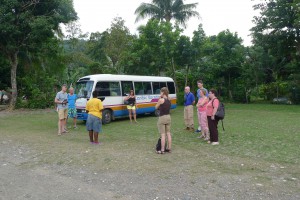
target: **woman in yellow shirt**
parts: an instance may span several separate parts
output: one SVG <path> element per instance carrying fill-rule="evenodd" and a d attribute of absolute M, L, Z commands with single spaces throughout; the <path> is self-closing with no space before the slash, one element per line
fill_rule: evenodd
<path fill-rule="evenodd" d="M 89 131 L 90 142 L 93 144 L 100 144 L 98 140 L 98 133 L 102 131 L 102 116 L 103 104 L 101 100 L 97 98 L 97 91 L 93 91 L 92 96 L 93 94 L 93 98 L 92 98 L 87 102 L 86 109 L 88 116 L 86 124 L 87 131 Z"/>

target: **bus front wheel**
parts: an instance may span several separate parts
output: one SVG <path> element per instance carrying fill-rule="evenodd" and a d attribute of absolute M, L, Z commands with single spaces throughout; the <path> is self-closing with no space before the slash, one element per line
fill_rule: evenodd
<path fill-rule="evenodd" d="M 110 110 L 107 109 L 103 111 L 102 114 L 102 120 L 103 124 L 107 124 L 111 122 L 112 118 L 112 114 Z"/>

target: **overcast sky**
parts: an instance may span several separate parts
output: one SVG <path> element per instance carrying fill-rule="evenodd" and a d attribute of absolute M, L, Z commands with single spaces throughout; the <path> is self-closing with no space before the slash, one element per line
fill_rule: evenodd
<path fill-rule="evenodd" d="M 205 33 L 209 36 L 215 35 L 224 30 L 228 29 L 232 32 L 237 32 L 239 36 L 244 40 L 244 45 L 251 45 L 251 41 L 249 29 L 253 27 L 252 20 L 255 13 L 252 7 L 255 3 L 250 0 L 185 0 L 184 3 L 198 3 L 197 11 L 200 13 L 201 19 L 193 18 L 187 22 L 187 27 L 183 34 L 192 37 L 194 30 L 197 30 L 198 25 L 202 22 Z M 125 20 L 125 25 L 129 28 L 131 33 L 133 34 L 137 33 L 137 27 L 142 24 L 146 24 L 147 20 L 143 20 L 138 23 L 135 23 L 136 16 L 134 14 L 135 9 L 143 2 L 150 3 L 152 0 L 73 0 L 75 9 L 80 19 L 79 20 L 80 25 L 83 32 L 89 32 L 89 33 L 98 31 L 100 32 L 104 31 L 110 27 L 113 18 L 120 17 Z"/>

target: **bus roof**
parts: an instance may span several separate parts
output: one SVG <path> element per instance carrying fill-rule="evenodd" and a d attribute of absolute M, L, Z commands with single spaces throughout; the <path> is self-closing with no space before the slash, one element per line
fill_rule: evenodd
<path fill-rule="evenodd" d="M 174 82 L 172 78 L 168 77 L 152 76 L 148 76 L 130 75 L 123 75 L 105 74 L 94 74 L 96 75 L 91 75 L 82 77 L 77 81 L 85 81 L 89 80 L 96 81 L 113 81 L 111 80 L 120 81 L 139 81 L 143 82 L 152 81 L 167 81 Z"/>

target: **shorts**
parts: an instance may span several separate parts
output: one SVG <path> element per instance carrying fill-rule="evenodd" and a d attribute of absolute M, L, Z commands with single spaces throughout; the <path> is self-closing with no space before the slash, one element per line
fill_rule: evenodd
<path fill-rule="evenodd" d="M 67 118 L 68 114 L 68 109 L 58 109 L 58 114 L 59 120 L 62 120 Z"/>
<path fill-rule="evenodd" d="M 136 110 L 136 106 L 127 105 L 127 109 L 130 110 Z"/>
<path fill-rule="evenodd" d="M 88 117 L 86 123 L 86 127 L 87 131 L 93 131 L 95 133 L 100 133 L 102 130 L 102 120 L 99 118 L 93 115 L 89 114 L 88 113 Z"/>
<path fill-rule="evenodd" d="M 164 116 L 160 116 L 157 123 L 158 131 L 159 129 L 160 134 L 165 134 L 169 132 L 170 132 L 171 126 L 171 119 L 170 115 L 162 115 Z"/>
<path fill-rule="evenodd" d="M 77 118 L 77 112 L 76 108 L 69 108 L 68 111 L 68 117 L 73 118 Z"/>

